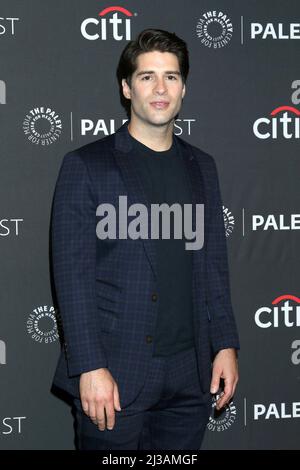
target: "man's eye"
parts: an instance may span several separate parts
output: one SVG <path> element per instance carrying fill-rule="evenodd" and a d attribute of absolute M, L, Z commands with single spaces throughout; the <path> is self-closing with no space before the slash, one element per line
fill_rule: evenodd
<path fill-rule="evenodd" d="M 149 81 L 147 80 L 151 78 L 151 77 L 149 74 L 148 76 L 144 76 L 143 75 L 142 80 Z M 173 79 L 171 80 L 177 80 L 177 77 L 172 75 L 170 75 L 166 77 Z"/>

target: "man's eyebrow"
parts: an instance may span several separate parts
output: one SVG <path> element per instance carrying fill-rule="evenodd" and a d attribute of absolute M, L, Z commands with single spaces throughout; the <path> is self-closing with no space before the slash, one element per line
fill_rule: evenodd
<path fill-rule="evenodd" d="M 136 76 L 138 76 L 146 74 L 154 74 L 155 72 L 156 71 L 148 70 L 150 71 L 144 70 L 146 71 L 141 71 L 136 74 Z M 163 72 L 166 74 L 170 74 L 181 75 L 181 72 L 177 71 L 167 71 Z"/>

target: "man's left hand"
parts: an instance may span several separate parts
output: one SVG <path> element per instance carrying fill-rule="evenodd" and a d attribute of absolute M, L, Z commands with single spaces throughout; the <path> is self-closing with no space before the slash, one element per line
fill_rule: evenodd
<path fill-rule="evenodd" d="M 226 348 L 228 349 L 223 349 L 218 352 L 215 357 L 213 363 L 212 377 L 210 390 L 212 394 L 216 393 L 220 386 L 220 378 L 224 379 L 224 392 L 220 398 L 216 401 L 216 407 L 218 410 L 225 406 L 231 399 L 234 394 L 237 383 L 239 378 L 238 375 L 238 364 L 236 350 L 232 348 Z"/>

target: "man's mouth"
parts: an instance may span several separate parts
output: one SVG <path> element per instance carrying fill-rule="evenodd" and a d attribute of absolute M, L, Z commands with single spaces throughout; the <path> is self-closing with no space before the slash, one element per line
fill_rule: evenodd
<path fill-rule="evenodd" d="M 151 105 L 152 106 L 156 108 L 157 109 L 164 109 L 168 107 L 169 103 L 170 102 L 164 101 L 154 101 L 150 103 Z"/>

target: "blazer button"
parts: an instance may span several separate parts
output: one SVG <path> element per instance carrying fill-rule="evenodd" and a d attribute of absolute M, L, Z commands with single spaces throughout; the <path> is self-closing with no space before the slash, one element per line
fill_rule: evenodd
<path fill-rule="evenodd" d="M 146 335 L 146 342 L 148 343 L 152 343 L 153 339 L 153 336 L 149 335 Z"/>
<path fill-rule="evenodd" d="M 152 301 L 156 301 L 157 299 L 157 295 L 158 294 L 154 293 L 152 295 Z"/>

